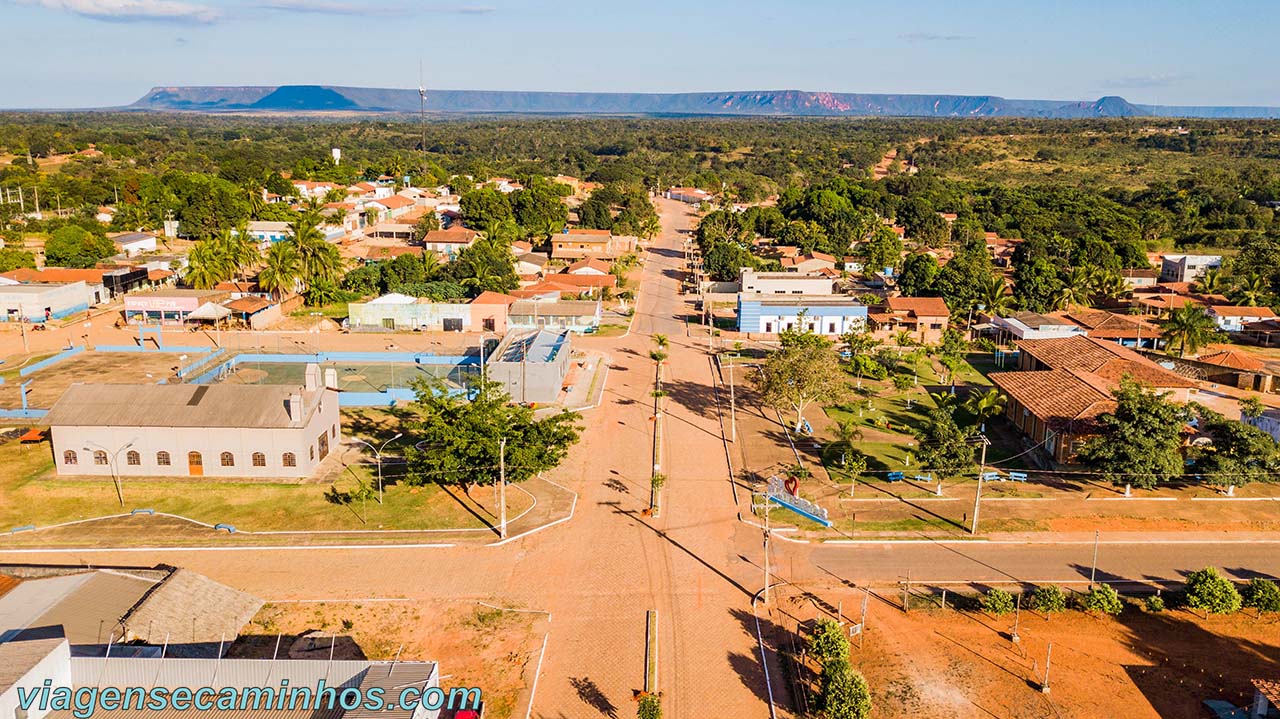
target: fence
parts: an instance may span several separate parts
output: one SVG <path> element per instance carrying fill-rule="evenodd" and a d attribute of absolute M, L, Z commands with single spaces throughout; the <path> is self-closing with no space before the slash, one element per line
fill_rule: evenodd
<path fill-rule="evenodd" d="M 27 376 L 79 354 L 85 350 L 85 346 L 73 346 L 55 355 L 20 369 L 18 374 L 22 377 Z"/>

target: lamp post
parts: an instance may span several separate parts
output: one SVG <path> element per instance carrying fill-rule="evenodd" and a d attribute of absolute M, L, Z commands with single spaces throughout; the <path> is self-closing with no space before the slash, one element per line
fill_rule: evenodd
<path fill-rule="evenodd" d="M 394 436 L 383 443 L 380 447 L 376 448 L 370 443 L 364 440 L 354 437 L 352 439 L 370 448 L 375 454 L 377 465 L 378 499 L 379 504 L 383 504 L 383 483 L 381 463 L 382 461 L 382 451 L 391 443 L 403 436 L 403 433 L 399 433 Z"/>
<path fill-rule="evenodd" d="M 83 451 L 90 454 L 93 450 L 90 448 L 95 448 L 107 455 L 109 468 L 121 508 L 124 504 L 122 490 L 122 485 L 118 471 L 118 454 L 133 446 L 138 439 L 136 436 L 113 452 L 99 444 L 91 442 L 86 442 Z"/>

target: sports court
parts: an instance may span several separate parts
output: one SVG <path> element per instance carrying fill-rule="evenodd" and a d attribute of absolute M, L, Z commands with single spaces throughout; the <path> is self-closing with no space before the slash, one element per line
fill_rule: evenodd
<path fill-rule="evenodd" d="M 319 363 L 323 376 L 329 368 L 336 370 L 339 390 L 345 392 L 382 392 L 394 388 L 409 388 L 415 379 L 442 378 L 450 388 L 464 388 L 475 368 L 450 364 L 428 365 L 404 362 L 328 361 Z M 220 382 L 255 385 L 278 384 L 303 384 L 306 364 L 293 362 L 239 361 L 220 375 Z"/>
<path fill-rule="evenodd" d="M 0 368 L 0 373 L 4 378 L 4 384 L 0 384 L 0 408 L 16 409 L 21 407 L 20 383 L 31 380 L 28 390 L 28 405 L 33 408 L 49 408 L 72 383 L 79 382 L 130 384 L 174 381 L 175 371 L 182 362 L 179 354 L 152 352 L 98 352 L 89 350 L 63 360 L 24 377 L 19 376 L 18 370 L 24 359 L 10 357 Z M 38 358 L 34 358 L 27 364 L 33 364 Z"/>

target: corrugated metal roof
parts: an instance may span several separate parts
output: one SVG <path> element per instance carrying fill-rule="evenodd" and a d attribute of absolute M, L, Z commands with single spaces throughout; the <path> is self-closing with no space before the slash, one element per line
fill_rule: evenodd
<path fill-rule="evenodd" d="M 136 385 L 94 384 L 72 384 L 50 410 L 45 419 L 50 426 L 185 427 L 278 428 L 299 427 L 316 411 L 325 391 L 302 392 L 300 388 L 282 385 L 212 385 L 142 384 Z M 303 394 L 304 416 L 295 421 L 290 418 L 287 407 L 290 394 Z"/>

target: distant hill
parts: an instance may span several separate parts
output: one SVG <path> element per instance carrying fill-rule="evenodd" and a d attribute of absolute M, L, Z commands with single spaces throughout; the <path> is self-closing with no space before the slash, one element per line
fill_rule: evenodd
<path fill-rule="evenodd" d="M 1220 118 L 1280 118 L 1280 107 L 1175 107 L 1134 105 L 1120 97 L 1110 96 L 1091 101 L 1018 100 L 994 96 L 861 94 L 813 92 L 793 90 L 669 94 L 427 90 L 426 109 L 432 113 L 467 114 L 648 115 L 843 116 L 988 117 L 1085 118 L 1154 116 Z M 417 90 L 320 86 L 156 87 L 127 108 L 137 110 L 217 112 L 287 111 L 314 112 L 337 111 L 383 113 L 418 112 L 421 101 Z"/>

